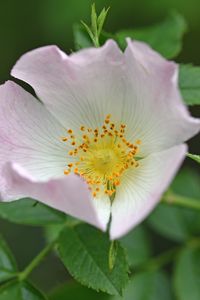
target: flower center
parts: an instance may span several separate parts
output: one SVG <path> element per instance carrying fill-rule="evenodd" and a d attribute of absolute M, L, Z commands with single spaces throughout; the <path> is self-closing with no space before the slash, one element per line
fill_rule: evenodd
<path fill-rule="evenodd" d="M 64 171 L 64 174 L 68 175 L 72 172 L 82 177 L 87 183 L 94 197 L 102 193 L 112 196 L 116 191 L 117 186 L 119 186 L 121 177 L 129 168 L 139 166 L 136 156 L 139 150 L 140 140 L 136 140 L 135 144 L 129 142 L 125 137 L 126 124 L 121 124 L 117 125 L 111 122 L 111 115 L 107 115 L 101 128 L 96 128 L 94 129 L 83 126 L 80 127 L 81 137 L 75 137 L 71 128 L 68 131 L 68 136 L 62 138 L 62 141 L 70 144 L 71 150 L 68 152 L 72 159 L 70 163 L 68 163 L 67 167 Z"/>

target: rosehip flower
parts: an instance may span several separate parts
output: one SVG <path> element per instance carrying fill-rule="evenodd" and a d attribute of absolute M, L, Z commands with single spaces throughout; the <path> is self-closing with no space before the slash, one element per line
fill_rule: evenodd
<path fill-rule="evenodd" d="M 167 61 L 145 44 L 127 39 L 128 45 L 123 54 L 114 41 L 110 40 L 102 47 L 83 50 L 68 56 L 55 46 L 48 46 L 34 50 L 22 56 L 12 70 L 12 76 L 24 81 L 32 86 L 40 101 L 10 80 L 0 87 L 0 166 L 1 173 L 0 180 L 2 200 L 9 201 L 27 197 L 36 199 L 48 205 L 87 222 L 105 231 L 110 220 L 110 235 L 112 239 L 119 238 L 144 219 L 156 205 L 177 171 L 185 156 L 187 148 L 183 142 L 196 134 L 200 127 L 200 121 L 191 117 L 183 103 L 178 87 L 178 66 L 173 62 Z"/>

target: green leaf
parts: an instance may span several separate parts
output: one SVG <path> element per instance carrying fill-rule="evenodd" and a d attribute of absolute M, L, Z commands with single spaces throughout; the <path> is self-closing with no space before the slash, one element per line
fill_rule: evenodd
<path fill-rule="evenodd" d="M 161 203 L 157 207 L 148 219 L 148 222 L 153 229 L 162 235 L 175 241 L 183 241 L 187 240 L 191 236 L 198 235 L 200 230 L 200 223 L 199 212 L 188 208 L 178 207 L 169 204 Z M 199 174 L 194 171 L 189 169 L 185 169 L 180 172 L 172 184 L 171 189 L 176 194 L 196 199 L 200 201 L 200 188 L 199 181 L 200 183 L 200 178 Z"/>
<path fill-rule="evenodd" d="M 187 28 L 186 23 L 183 17 L 177 13 L 172 13 L 174 14 L 169 15 L 165 20 L 155 25 L 148 27 L 121 31 L 116 34 L 116 39 L 124 50 L 126 46 L 126 42 L 124 38 L 129 37 L 133 39 L 143 41 L 147 43 L 154 49 L 160 53 L 165 57 L 169 59 L 169 58 L 173 58 L 177 56 L 181 50 L 182 46 L 182 39 L 183 35 L 186 31 Z"/>
<path fill-rule="evenodd" d="M 45 300 L 46 298 L 37 290 L 31 285 L 30 284 L 26 282 L 22 282 L 20 283 L 16 281 L 14 281 L 4 285 L 0 288 L 0 300 Z"/>
<path fill-rule="evenodd" d="M 97 37 L 98 33 L 97 35 L 97 16 L 96 12 L 95 3 L 92 4 L 91 13 L 91 30 L 94 36 Z"/>
<path fill-rule="evenodd" d="M 2 237 L 1 235 L 0 237 L 0 282 L 7 280 L 15 276 L 17 272 L 17 266 L 13 256 L 12 255 L 12 254 L 6 243 Z"/>
<path fill-rule="evenodd" d="M 170 286 L 169 281 L 167 277 L 164 273 L 160 272 L 145 272 L 136 275 L 132 278 L 127 287 L 124 294 L 123 300 L 141 300 L 143 299 L 148 300 L 170 300 L 174 299 L 172 298 Z M 121 300 L 121 298 L 119 297 L 115 297 L 111 299 L 114 300 Z"/>
<path fill-rule="evenodd" d="M 63 223 L 66 219 L 66 215 L 43 204 L 38 202 L 35 200 L 27 198 L 26 198 L 11 202 L 0 202 L 0 217 L 15 223 L 22 224 L 40 226 L 51 224 Z"/>
<path fill-rule="evenodd" d="M 85 299 L 90 300 L 110 300 L 110 296 L 104 293 L 94 291 L 94 290 L 88 288 L 76 283 L 72 282 L 73 283 L 68 283 L 63 285 L 59 287 L 50 294 L 49 299 L 50 300 L 81 300 Z"/>
<path fill-rule="evenodd" d="M 200 253 L 199 249 L 193 249 L 187 248 L 189 249 L 185 249 L 181 252 L 176 264 L 175 268 L 174 279 L 174 284 L 175 290 L 177 297 L 177 299 L 182 300 L 199 300 L 200 298 Z"/>
<path fill-rule="evenodd" d="M 117 256 L 115 260 L 115 264 L 112 270 L 109 270 L 108 259 L 110 244 L 108 236 L 100 231 L 88 225 L 79 225 L 73 228 L 66 228 L 61 234 L 58 246 L 60 256 L 64 264 L 72 276 L 81 283 L 98 291 L 99 290 L 115 295 L 121 295 L 124 288 L 128 280 L 128 268 L 123 248 L 119 244 L 118 247 Z"/>
<path fill-rule="evenodd" d="M 129 266 L 133 267 L 137 267 L 142 264 L 146 262 L 151 256 L 151 247 L 149 238 L 147 233 L 142 225 L 139 225 L 139 226 L 135 228 L 126 235 L 120 241 L 122 245 L 125 249 L 127 253 Z"/>
<path fill-rule="evenodd" d="M 106 11 L 105 8 L 103 8 L 99 16 L 98 17 L 97 21 L 98 29 L 98 35 L 99 37 L 102 31 L 103 27 L 103 26 L 109 10 L 109 7 Z"/>
<path fill-rule="evenodd" d="M 184 100 L 187 105 L 200 105 L 200 67 L 189 65 L 180 65 L 179 82 L 180 89 Z"/>
<path fill-rule="evenodd" d="M 188 153 L 187 156 L 188 157 L 199 163 L 200 163 L 200 155 L 197 155 Z"/>
<path fill-rule="evenodd" d="M 81 21 L 81 22 L 83 26 L 83 28 L 85 28 L 87 34 L 88 32 L 88 35 L 91 39 L 92 43 L 93 41 L 92 45 L 95 44 L 95 38 L 93 34 L 93 33 L 90 28 L 85 22 Z"/>

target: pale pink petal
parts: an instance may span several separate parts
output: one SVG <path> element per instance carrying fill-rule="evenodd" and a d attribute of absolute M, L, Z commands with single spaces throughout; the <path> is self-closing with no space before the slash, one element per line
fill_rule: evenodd
<path fill-rule="evenodd" d="M 139 167 L 127 172 L 127 176 L 123 177 L 121 184 L 118 189 L 111 209 L 112 211 L 112 219 L 110 233 L 111 238 L 114 239 L 118 238 L 125 234 L 145 218 L 153 209 L 159 201 L 163 193 L 167 188 L 181 164 L 185 156 L 187 147 L 183 144 L 161 152 L 155 153 L 142 160 L 139 161 L 140 165 Z"/>
<path fill-rule="evenodd" d="M 127 83 L 129 87 L 129 104 L 127 104 L 126 115 L 125 119 L 128 126 L 128 138 L 131 140 L 141 139 L 142 143 L 140 155 L 145 155 L 154 152 L 166 149 L 187 140 L 199 132 L 200 128 L 200 120 L 191 117 L 181 97 L 178 86 L 178 66 L 174 62 L 170 62 L 166 60 L 147 45 L 141 42 L 128 40 L 128 46 L 125 52 L 126 61 Z"/>
<path fill-rule="evenodd" d="M 93 199 L 89 190 L 85 182 L 79 177 L 73 174 L 64 177 L 60 179 L 53 179 L 46 182 L 38 182 L 25 170 L 19 164 L 5 164 L 0 173 L 1 198 L 5 201 L 10 201 L 26 197 L 30 197 L 59 210 L 89 223 L 103 230 L 106 230 L 110 215 L 110 202 L 107 196 L 101 199 Z"/>
<path fill-rule="evenodd" d="M 101 125 L 105 115 L 112 113 L 113 118 L 117 123 L 122 122 L 127 123 L 127 138 L 133 141 L 137 139 L 143 140 L 140 155 L 146 155 L 153 152 L 162 150 L 183 142 L 197 133 L 200 127 L 200 121 L 190 117 L 178 91 L 178 70 L 176 64 L 167 61 L 145 44 L 128 40 L 128 47 L 123 55 L 114 41 L 110 40 L 102 47 L 83 50 L 68 56 L 54 46 L 45 47 L 35 50 L 23 55 L 12 70 L 12 75 L 29 83 L 35 90 L 37 94 L 47 107 L 65 126 L 77 129 L 83 124 L 93 128 Z"/>
<path fill-rule="evenodd" d="M 67 154 L 68 152 L 65 144 L 61 141 L 61 137 L 66 134 L 66 130 L 58 122 L 46 109 L 39 101 L 16 84 L 10 81 L 0 86 L 0 142 L 1 146 L 0 151 L 0 166 L 4 164 L 6 161 L 11 162 L 18 163 L 30 172 L 34 176 L 38 179 L 43 180 L 63 176 L 63 172 L 67 162 Z"/>
<path fill-rule="evenodd" d="M 97 49 L 95 48 L 84 50 L 69 56 L 65 55 L 56 46 L 43 47 L 30 52 L 22 56 L 13 69 L 11 75 L 25 81 L 31 85 L 39 97 L 55 117 L 66 127 L 71 127 L 76 130 L 82 125 L 94 128 L 102 124 L 106 115 L 110 113 L 117 115 L 117 120 L 121 119 L 121 113 L 123 106 L 122 100 L 125 96 L 124 74 L 122 70 L 124 58 L 122 53 L 114 42 L 110 40 L 102 47 Z"/>

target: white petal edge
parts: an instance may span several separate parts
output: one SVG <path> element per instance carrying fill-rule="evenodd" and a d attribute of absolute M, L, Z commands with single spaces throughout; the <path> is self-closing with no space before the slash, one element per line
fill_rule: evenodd
<path fill-rule="evenodd" d="M 144 159 L 140 161 L 140 166 L 132 171 L 127 176 L 121 184 L 116 194 L 116 197 L 111 208 L 112 218 L 110 232 L 111 239 L 117 239 L 124 235 L 144 219 L 153 209 L 159 201 L 163 193 L 167 188 L 175 175 L 185 157 L 187 149 L 187 145 L 183 144 L 182 145 L 176 146 L 170 149 L 150 155 Z"/>

